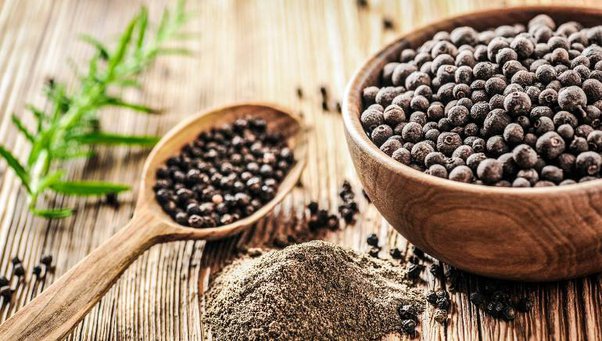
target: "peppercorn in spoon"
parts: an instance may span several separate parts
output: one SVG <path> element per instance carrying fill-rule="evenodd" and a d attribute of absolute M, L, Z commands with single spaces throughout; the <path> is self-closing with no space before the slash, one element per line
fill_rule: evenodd
<path fill-rule="evenodd" d="M 155 244 L 170 241 L 192 239 L 210 240 L 223 238 L 236 234 L 249 227 L 272 210 L 297 183 L 305 163 L 306 143 L 305 128 L 301 119 L 287 110 L 272 105 L 248 103 L 224 107 L 204 112 L 182 122 L 167 133 L 153 149 L 145 162 L 137 204 L 132 220 L 111 238 L 90 254 L 12 317 L 0 326 L 0 340 L 54 340 L 64 336 L 81 320 L 125 270 L 140 254 Z M 216 213 L 203 214 L 199 207 L 191 207 L 188 212 L 174 204 L 164 204 L 170 201 L 160 194 L 162 187 L 169 187 L 171 183 L 156 184 L 161 180 L 165 180 L 163 169 L 195 139 L 207 139 L 207 132 L 214 138 L 210 142 L 218 148 L 215 135 L 225 123 L 232 124 L 247 118 L 256 125 L 254 129 L 277 133 L 287 143 L 282 157 L 290 162 L 283 166 L 288 171 L 275 177 L 281 178 L 274 192 L 258 191 L 254 208 L 250 210 L 237 209 L 235 213 L 223 211 L 218 217 L 223 218 L 215 222 Z M 211 198 L 216 206 L 213 210 L 225 210 L 222 202 L 226 196 L 235 197 L 231 194 L 212 193 Z M 252 150 L 254 133 L 245 131 L 239 134 L 248 134 L 250 141 L 242 148 Z M 194 205 L 194 201 L 189 204 L 179 202 L 180 206 Z M 221 148 L 224 159 L 228 157 L 227 153 Z M 264 145 L 273 146 L 268 138 Z M 247 199 L 239 195 L 235 200 Z M 252 180 L 250 185 L 256 185 L 257 180 Z M 295 155 L 293 160 L 289 153 Z M 173 200 L 178 201 L 178 195 Z"/>

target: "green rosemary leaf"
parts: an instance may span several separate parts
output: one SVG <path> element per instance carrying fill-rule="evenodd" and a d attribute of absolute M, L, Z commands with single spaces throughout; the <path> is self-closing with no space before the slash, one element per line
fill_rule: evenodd
<path fill-rule="evenodd" d="M 133 32 L 139 20 L 139 16 L 138 16 L 131 20 L 126 29 L 120 38 L 119 43 L 115 51 L 115 53 L 111 55 L 107 69 L 107 79 L 110 80 L 112 79 L 117 67 L 122 61 L 126 55 L 128 49 L 132 38 Z"/>
<path fill-rule="evenodd" d="M 179 19 L 180 19 L 180 17 L 186 13 L 186 6 L 187 0 L 178 0 L 176 7 L 176 13 Z"/>
<path fill-rule="evenodd" d="M 64 173 L 64 171 L 60 170 L 58 170 L 43 177 L 42 179 L 35 190 L 39 193 L 43 192 L 46 189 L 59 181 L 63 177 Z"/>
<path fill-rule="evenodd" d="M 26 108 L 33 114 L 36 119 L 37 125 L 37 132 L 40 132 L 43 128 L 44 123 L 48 120 L 47 119 L 46 114 L 40 109 L 32 105 L 27 105 Z"/>
<path fill-rule="evenodd" d="M 65 218 L 70 216 L 73 214 L 73 210 L 68 208 L 62 208 L 58 209 L 33 209 L 32 212 L 35 215 L 46 218 Z"/>
<path fill-rule="evenodd" d="M 38 139 L 35 139 L 30 152 L 27 163 L 30 168 L 36 160 L 38 160 L 40 154 L 44 151 L 45 147 L 48 143 L 50 134 L 51 131 L 44 131 L 39 134 Z"/>
<path fill-rule="evenodd" d="M 104 195 L 110 193 L 119 193 L 130 189 L 130 186 L 121 184 L 99 181 L 68 181 L 66 182 L 59 182 L 55 183 L 50 187 L 56 192 L 66 194 L 82 196 L 89 196 Z"/>
<path fill-rule="evenodd" d="M 34 141 L 34 137 L 33 135 L 25 125 L 23 121 L 18 117 L 14 114 L 10 117 L 13 123 L 17 128 L 25 137 L 29 142 L 33 142 Z"/>
<path fill-rule="evenodd" d="M 58 159 L 63 160 L 67 160 L 83 158 L 88 158 L 92 157 L 97 154 L 93 151 L 89 150 L 77 150 L 75 151 L 58 151 L 54 153 L 54 156 Z"/>
<path fill-rule="evenodd" d="M 140 89 L 142 86 L 139 81 L 138 81 L 134 79 L 123 79 L 115 82 L 115 86 L 121 87 L 124 88 L 128 88 L 130 87 Z"/>
<path fill-rule="evenodd" d="M 85 135 L 74 137 L 78 142 L 85 144 L 94 144 L 117 145 L 129 145 L 152 146 L 156 144 L 160 139 L 160 137 L 154 136 L 147 136 L 125 135 L 103 132 L 98 132 L 96 133 L 92 133 Z"/>
<path fill-rule="evenodd" d="M 138 25 L 138 30 L 137 45 L 136 43 L 137 50 L 141 50 L 144 44 L 148 23 L 148 9 L 144 6 L 143 6 L 140 11 Z"/>
<path fill-rule="evenodd" d="M 116 106 L 130 109 L 136 111 L 146 113 L 157 113 L 160 111 L 141 104 L 131 103 L 127 102 L 120 98 L 114 97 L 106 97 L 102 104 L 105 105 Z"/>
<path fill-rule="evenodd" d="M 90 81 L 90 82 L 94 81 L 95 83 L 97 80 L 98 66 L 98 62 L 101 54 L 97 54 L 90 59 L 88 67 L 88 73 L 87 77 L 82 79 L 82 82 Z"/>
<path fill-rule="evenodd" d="M 170 21 L 170 13 L 169 9 L 166 9 L 163 13 L 157 29 L 157 33 L 156 34 L 159 40 L 163 39 L 164 35 L 165 36 L 169 21 Z"/>
<path fill-rule="evenodd" d="M 32 192 L 29 185 L 29 177 L 27 171 L 14 155 L 2 146 L 0 146 L 0 156 L 5 159 L 8 165 L 13 169 L 16 174 L 20 179 L 22 183 L 26 188 L 28 192 Z"/>
<path fill-rule="evenodd" d="M 82 41 L 87 43 L 94 47 L 98 51 L 99 55 L 103 60 L 108 60 L 110 57 L 110 53 L 109 55 L 108 49 L 104 44 L 92 36 L 87 34 L 83 34 L 79 36 Z"/>

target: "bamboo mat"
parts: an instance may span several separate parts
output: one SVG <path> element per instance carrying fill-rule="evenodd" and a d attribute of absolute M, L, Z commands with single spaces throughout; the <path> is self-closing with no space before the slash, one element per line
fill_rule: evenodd
<path fill-rule="evenodd" d="M 442 17 L 485 7 L 548 3 L 544 1 L 467 0 L 463 1 L 428 0 L 370 1 L 369 8 L 359 9 L 353 0 L 321 1 L 212 0 L 208 1 L 190 1 L 190 8 L 198 14 L 188 27 L 189 32 L 198 32 L 198 39 L 189 44 L 197 53 L 194 58 L 163 58 L 143 77 L 144 89 L 126 94 L 133 99 L 165 109 L 165 115 L 149 117 L 130 112 L 106 110 L 101 113 L 104 129 L 123 133 L 162 134 L 185 116 L 211 106 L 246 100 L 276 102 L 301 111 L 312 128 L 308 165 L 302 179 L 303 187 L 295 189 L 273 213 L 242 239 L 206 244 L 202 242 L 177 242 L 155 246 L 139 258 L 69 336 L 69 340 L 198 340 L 206 337 L 200 322 L 202 305 L 198 286 L 206 280 L 210 266 L 227 258 L 234 245 L 250 237 L 256 242 L 268 241 L 278 233 L 302 228 L 303 206 L 311 200 L 317 200 L 321 206 L 336 210 L 338 189 L 344 179 L 350 179 L 359 196 L 360 187 L 347 153 L 340 114 L 322 111 L 318 87 L 326 85 L 333 100 L 341 98 L 347 80 L 367 57 L 400 33 Z M 78 33 L 90 33 L 102 39 L 112 39 L 143 2 L 116 0 L 2 0 L 0 4 L 0 142 L 22 157 L 29 147 L 10 124 L 10 114 L 15 112 L 30 123 L 32 119 L 22 110 L 26 103 L 44 104 L 40 89 L 49 76 L 72 83 L 70 58 L 77 64 L 90 55 L 91 49 L 76 39 Z M 125 224 L 132 213 L 136 190 L 121 196 L 118 210 L 97 200 L 57 197 L 48 198 L 48 203 L 78 208 L 75 217 L 59 221 L 49 221 L 33 217 L 26 211 L 25 196 L 14 173 L 0 164 L 0 274 L 9 274 L 11 257 L 20 256 L 28 272 L 26 282 L 17 289 L 11 305 L 0 308 L 0 322 L 5 320 Z M 431 340 L 464 339 L 484 340 L 507 339 L 551 339 L 591 340 L 602 339 L 602 276 L 595 275 L 583 279 L 517 288 L 519 292 L 530 288 L 536 305 L 531 315 L 521 314 L 513 324 L 496 321 L 475 310 L 465 294 L 453 294 L 454 307 L 448 323 L 442 326 L 434 321 L 430 306 L 421 323 L 420 338 Z M 119 148 L 101 149 L 93 160 L 68 164 L 69 177 L 118 181 L 136 185 L 147 150 Z M 373 207 L 361 200 L 361 216 L 358 223 L 325 238 L 362 250 L 366 250 L 365 237 L 375 231 L 390 244 L 408 248 L 407 242 L 389 228 Z M 43 281 L 35 281 L 29 273 L 42 254 L 53 254 L 57 270 Z M 157 18 L 167 1 L 147 0 L 152 18 Z M 394 30 L 384 30 L 382 21 L 385 16 L 394 22 Z M 439 285 L 425 271 L 425 286 L 434 287 Z M 602 1 L 574 1 L 580 5 L 602 6 Z M 303 89 L 304 99 L 297 99 L 296 87 Z"/>

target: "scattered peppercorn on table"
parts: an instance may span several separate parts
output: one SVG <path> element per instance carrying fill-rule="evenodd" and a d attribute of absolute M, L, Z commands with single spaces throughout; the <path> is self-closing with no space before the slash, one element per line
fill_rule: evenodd
<path fill-rule="evenodd" d="M 102 126 L 112 132 L 161 135 L 187 114 L 215 105 L 244 100 L 263 100 L 281 103 L 297 109 L 311 127 L 307 165 L 300 184 L 269 217 L 241 237 L 215 242 L 176 242 L 156 246 L 141 256 L 67 338 L 75 340 L 200 340 L 208 337 L 200 319 L 205 306 L 201 295 L 211 272 L 242 246 L 272 244 L 307 227 L 307 205 L 311 200 L 334 212 L 340 203 L 339 190 L 345 179 L 354 187 L 359 208 L 356 224 L 346 225 L 336 232 L 324 231 L 323 238 L 364 252 L 372 251 L 365 238 L 375 232 L 385 257 L 387 248 L 400 248 L 403 254 L 412 255 L 411 245 L 391 229 L 363 195 L 347 151 L 338 104 L 351 74 L 368 56 L 401 33 L 446 16 L 494 6 L 523 5 L 526 1 L 478 0 L 450 2 L 442 0 L 384 1 L 266 1 L 224 2 L 215 0 L 188 4 L 196 16 L 186 28 L 198 36 L 187 44 L 198 53 L 193 57 L 162 59 L 144 76 L 142 90 L 125 93 L 129 98 L 164 109 L 163 115 L 145 116 L 117 110 L 103 110 Z M 63 62 L 68 56 L 78 61 L 93 52 L 76 38 L 79 33 L 89 33 L 107 40 L 145 3 L 154 19 L 168 1 L 40 1 L 0 2 L 0 142 L 20 156 L 26 155 L 28 144 L 10 125 L 11 112 L 19 112 L 28 103 L 44 106 L 39 90 L 48 76 L 69 80 L 71 66 Z M 55 197 L 57 205 L 77 208 L 72 218 L 51 221 L 31 217 L 18 178 L 0 162 L 0 274 L 10 275 L 12 257 L 19 256 L 27 272 L 9 303 L 0 306 L 0 322 L 8 318 L 127 222 L 134 208 L 136 188 L 119 196 L 118 206 L 91 199 Z M 483 279 L 470 276 L 461 279 L 459 291 L 451 291 L 429 271 L 423 271 L 421 287 L 448 291 L 452 302 L 448 321 L 443 323 L 429 304 L 419 323 L 419 337 L 426 340 L 445 339 L 602 339 L 602 276 L 594 275 L 577 280 L 543 284 L 513 284 L 511 293 L 532 298 L 534 305 L 530 313 L 518 314 L 512 323 L 496 320 L 473 307 L 464 288 L 476 287 Z M 100 148 L 95 159 L 70 163 L 70 178 L 99 179 L 137 184 L 146 151 L 122 147 L 110 150 Z M 42 255 L 52 254 L 55 270 L 37 281 L 31 272 Z M 575 5 L 600 6 L 598 1 L 573 1 Z"/>

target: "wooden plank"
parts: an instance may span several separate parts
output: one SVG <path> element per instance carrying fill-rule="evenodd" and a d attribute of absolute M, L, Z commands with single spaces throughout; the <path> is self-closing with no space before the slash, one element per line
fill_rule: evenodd
<path fill-rule="evenodd" d="M 217 264 L 229 256 L 232 249 L 247 242 L 268 243 L 278 235 L 302 230 L 304 225 L 304 205 L 313 199 L 334 211 L 338 203 L 338 188 L 344 179 L 349 179 L 355 187 L 362 211 L 357 224 L 325 238 L 362 250 L 366 249 L 365 236 L 375 231 L 389 244 L 409 250 L 409 243 L 387 226 L 376 210 L 363 199 L 346 150 L 340 115 L 321 110 L 319 86 L 326 85 L 333 102 L 342 97 L 346 82 L 357 67 L 373 52 L 402 32 L 444 16 L 491 6 L 549 3 L 554 1 L 502 0 L 477 0 L 454 2 L 439 0 L 388 1 L 372 0 L 368 8 L 357 8 L 355 1 L 231 1 L 193 2 L 190 9 L 200 14 L 188 28 L 201 34 L 190 46 L 199 52 L 198 57 L 190 59 L 165 58 L 143 77 L 144 90 L 127 93 L 133 98 L 167 110 L 160 117 L 147 117 L 134 113 L 112 110 L 103 111 L 103 127 L 118 132 L 161 134 L 187 114 L 209 106 L 244 100 L 267 100 L 287 105 L 302 113 L 312 127 L 308 165 L 302 179 L 303 187 L 297 189 L 266 219 L 254 230 L 239 238 L 208 244 L 201 242 L 179 242 L 153 247 L 138 260 L 69 336 L 69 340 L 148 339 L 200 340 L 203 334 L 200 321 L 202 305 L 199 295 L 199 283 L 206 279 L 208 266 Z M 109 40 L 137 10 L 142 1 L 85 1 L 79 0 L 45 1 L 0 1 L 0 143 L 23 156 L 29 147 L 10 125 L 9 113 L 17 112 L 29 123 L 31 118 L 22 110 L 25 103 L 44 104 L 40 91 L 45 79 L 51 75 L 72 82 L 66 57 L 83 62 L 91 50 L 76 40 L 77 34 L 84 31 Z M 92 200 L 56 197 L 57 204 L 76 206 L 77 215 L 64 221 L 47 221 L 29 216 L 17 178 L 0 162 L 0 273 L 10 273 L 10 258 L 19 254 L 29 271 L 43 253 L 51 253 L 56 261 L 56 272 L 38 283 L 29 277 L 19 288 L 11 305 L 0 310 L 0 321 L 4 320 L 121 227 L 132 213 L 136 191 L 120 196 L 121 207 L 117 210 Z M 539 285 L 519 285 L 513 290 L 530 293 L 537 301 L 533 314 L 521 316 L 512 324 L 492 320 L 473 308 L 464 293 L 453 294 L 454 306 L 448 323 L 442 327 L 432 319 L 432 309 L 428 308 L 421 325 L 421 338 L 431 340 L 454 339 L 602 339 L 602 279 L 599 275 L 573 281 Z M 118 148 L 100 150 L 96 158 L 87 162 L 75 162 L 69 165 L 69 176 L 127 182 L 135 185 L 146 151 Z M 156 18 L 167 1 L 147 1 L 152 17 Z M 425 287 L 441 288 L 444 284 L 425 273 Z M 383 31 L 383 16 L 393 19 L 395 30 Z M 296 97 L 296 87 L 301 87 L 306 95 L 301 100 Z M 595 0 L 570 2 L 576 4 L 600 5 Z M 475 285 L 478 279 L 468 278 L 465 285 Z"/>

